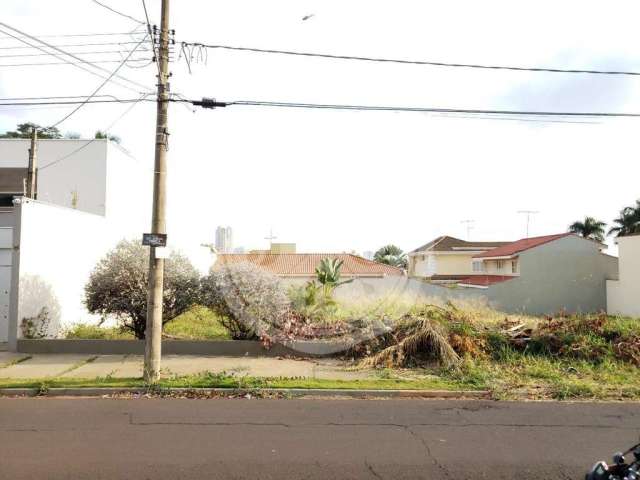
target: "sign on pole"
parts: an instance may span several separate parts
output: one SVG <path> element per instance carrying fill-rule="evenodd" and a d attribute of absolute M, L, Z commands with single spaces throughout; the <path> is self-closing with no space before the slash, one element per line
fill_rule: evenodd
<path fill-rule="evenodd" d="M 144 233 L 142 240 L 142 245 L 154 247 L 165 247 L 167 243 L 167 234 L 151 233 Z"/>

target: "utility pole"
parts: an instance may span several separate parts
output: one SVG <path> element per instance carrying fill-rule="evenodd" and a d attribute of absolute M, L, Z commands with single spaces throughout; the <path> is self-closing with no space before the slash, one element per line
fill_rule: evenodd
<path fill-rule="evenodd" d="M 520 214 L 525 214 L 526 216 L 526 237 L 524 238 L 529 238 L 529 231 L 530 217 L 535 214 L 539 213 L 539 211 L 527 210 L 522 210 L 517 212 Z"/>
<path fill-rule="evenodd" d="M 29 152 L 29 158 L 26 191 L 26 195 L 28 198 L 37 199 L 37 129 L 33 126 L 31 134 L 31 140 Z"/>
<path fill-rule="evenodd" d="M 166 234 L 165 208 L 166 202 L 166 164 L 168 111 L 169 95 L 169 73 L 168 69 L 169 55 L 169 0 L 162 0 L 160 39 L 158 51 L 157 117 L 156 121 L 154 177 L 152 221 L 152 234 Z M 161 346 L 163 304 L 164 259 L 156 256 L 156 246 L 150 246 L 149 277 L 149 286 L 145 339 L 144 380 L 148 383 L 156 383 L 160 377 Z"/>

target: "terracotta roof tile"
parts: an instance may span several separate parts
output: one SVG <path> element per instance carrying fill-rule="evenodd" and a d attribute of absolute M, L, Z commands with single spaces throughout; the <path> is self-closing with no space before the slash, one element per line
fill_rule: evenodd
<path fill-rule="evenodd" d="M 556 240 L 568 236 L 575 234 L 570 233 L 558 234 L 538 237 L 526 238 L 508 244 L 485 252 L 474 256 L 474 258 L 508 257 L 512 256 L 519 253 L 536 247 Z"/>
<path fill-rule="evenodd" d="M 323 258 L 336 258 L 344 261 L 341 271 L 342 275 L 348 277 L 356 277 L 360 276 L 367 277 L 400 276 L 404 274 L 403 269 L 372 261 L 356 255 L 341 253 L 298 253 L 294 254 L 286 253 L 277 254 L 273 253 L 257 253 L 253 254 L 219 254 L 213 268 L 218 269 L 226 265 L 241 263 L 251 263 L 273 274 L 280 276 L 315 276 L 315 269 Z"/>

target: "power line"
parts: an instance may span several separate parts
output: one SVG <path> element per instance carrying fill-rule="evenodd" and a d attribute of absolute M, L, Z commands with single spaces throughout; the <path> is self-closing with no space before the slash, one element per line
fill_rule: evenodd
<path fill-rule="evenodd" d="M 257 53 L 275 54 L 322 58 L 329 59 L 363 61 L 372 62 L 403 64 L 432 66 L 437 67 L 448 67 L 482 69 L 540 72 L 555 73 L 578 74 L 616 75 L 633 76 L 640 76 L 640 72 L 628 71 L 606 70 L 574 69 L 569 69 L 538 67 L 510 66 L 496 65 L 456 63 L 429 61 L 397 59 L 374 57 L 368 57 L 295 51 L 287 50 L 265 49 L 250 47 L 242 47 L 225 45 L 207 44 L 188 42 L 181 42 L 184 46 L 252 52 Z"/>
<path fill-rule="evenodd" d="M 122 41 L 120 42 L 111 42 L 89 43 L 61 44 L 63 45 L 52 45 L 46 44 L 51 48 L 85 47 L 92 46 L 116 46 L 136 44 L 138 41 Z M 6 46 L 0 47 L 0 50 L 12 50 L 33 49 L 37 49 L 38 47 L 27 44 L 28 46 Z M 41 38 L 33 36 L 31 37 L 19 36 L 15 36 L 8 34 L 11 37 L 16 40 L 26 43 L 28 42 L 23 42 L 25 38 L 31 39 L 36 38 Z"/>
<path fill-rule="evenodd" d="M 140 34 L 135 32 L 115 32 L 111 33 L 96 33 L 74 34 L 60 34 L 42 35 L 38 35 L 38 38 L 63 38 L 86 37 L 113 36 L 122 36 L 136 34 Z M 0 40 L 12 40 L 13 38 L 9 36 L 5 37 L 0 37 Z"/>
<path fill-rule="evenodd" d="M 111 72 L 102 67 L 98 66 L 93 63 L 76 56 L 35 37 L 8 25 L 6 23 L 0 22 L 0 26 L 10 29 L 20 35 L 27 37 L 32 40 L 40 43 L 58 52 L 63 55 L 66 55 L 83 64 L 86 64 L 92 67 L 108 74 L 112 73 Z M 143 89 L 148 91 L 151 90 L 150 88 L 128 79 L 117 74 L 115 77 Z M 99 76 L 104 79 L 104 75 L 101 75 L 94 71 L 90 70 L 82 65 L 78 64 L 77 67 L 91 74 Z M 44 52 L 48 52 L 42 47 L 36 46 L 21 38 L 15 38 L 22 42 L 36 48 Z M 69 60 L 53 52 L 52 55 L 68 63 Z M 111 79 L 113 83 L 133 91 L 134 89 L 121 84 Z M 16 36 L 1 30 L 0 32 L 12 36 Z"/>
<path fill-rule="evenodd" d="M 264 101 L 242 100 L 223 102 L 205 98 L 201 100 L 192 100 L 172 99 L 176 102 L 189 102 L 196 106 L 200 106 L 204 108 L 211 108 L 233 106 L 248 106 L 290 108 L 319 109 L 365 111 L 413 112 L 434 113 L 454 113 L 490 115 L 561 117 L 640 117 L 640 113 L 614 112 L 585 112 L 509 110 L 481 109 L 470 109 L 423 107 L 385 106 L 363 105 L 328 104 Z"/>
<path fill-rule="evenodd" d="M 84 149 L 97 140 L 96 138 L 95 138 L 88 141 L 84 144 L 78 148 L 67 154 L 39 168 L 40 171 L 57 164 L 69 158 Z M 113 126 L 118 122 L 126 115 L 137 105 L 142 101 L 145 101 L 147 96 L 152 95 L 144 93 L 141 97 L 136 100 L 134 100 L 132 104 L 106 128 L 104 130 L 107 134 Z"/>
<path fill-rule="evenodd" d="M 75 65 L 75 66 L 84 64 L 88 63 L 86 61 L 78 62 L 62 61 L 64 62 L 52 62 L 30 63 L 8 64 L 0 64 L 0 68 L 5 67 L 15 67 L 38 66 L 68 65 Z M 94 64 L 120 63 L 122 60 L 95 60 L 91 59 L 89 63 Z M 147 62 L 152 63 L 152 59 L 146 58 L 141 58 L 139 59 L 131 59 L 126 62 L 128 64 L 138 62 Z M 116 82 L 112 82 L 115 84 L 123 87 L 124 88 L 128 88 L 121 84 Z M 135 92 L 138 92 L 138 90 L 130 89 Z"/>
<path fill-rule="evenodd" d="M 103 100 L 92 100 L 88 101 L 82 100 L 57 101 L 29 102 L 4 102 L 0 103 L 0 106 L 28 106 L 35 105 L 33 106 L 54 105 L 66 105 L 91 104 L 121 103 L 129 103 L 138 102 L 141 100 L 135 99 L 107 99 Z M 146 101 L 156 101 L 154 100 L 145 100 Z"/>
<path fill-rule="evenodd" d="M 84 102 L 80 104 L 69 113 L 61 119 L 49 127 L 50 128 L 56 127 L 69 118 L 79 110 L 97 94 L 117 73 L 125 64 L 135 52 L 140 45 L 146 40 L 146 35 L 128 54 L 121 62 L 105 80 L 88 96 Z"/>
<path fill-rule="evenodd" d="M 145 23 L 129 15 L 119 11 L 105 4 L 100 2 L 97 0 L 92 0 L 94 3 L 114 13 L 123 17 L 131 20 L 139 24 L 143 24 Z"/>
<path fill-rule="evenodd" d="M 28 97 L 10 97 L 0 98 L 0 102 L 5 101 L 33 100 L 51 100 L 62 99 L 85 98 L 87 95 L 70 95 L 68 96 L 50 96 Z M 116 100 L 118 99 L 112 95 L 103 94 L 101 95 L 94 95 L 94 98 L 110 98 Z"/>
<path fill-rule="evenodd" d="M 77 55 L 102 54 L 117 54 L 128 53 L 130 50 L 110 50 L 108 51 L 99 51 L 77 52 L 71 52 Z M 39 57 L 52 55 L 49 53 L 37 53 L 35 54 L 19 54 L 1 55 L 0 53 L 0 58 L 11 58 L 34 57 Z M 137 51 L 142 52 L 148 52 L 153 50 L 146 48 L 142 49 L 137 49 Z"/>

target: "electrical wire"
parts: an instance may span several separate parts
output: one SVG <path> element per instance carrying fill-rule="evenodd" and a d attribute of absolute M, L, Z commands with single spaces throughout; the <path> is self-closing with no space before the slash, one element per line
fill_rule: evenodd
<path fill-rule="evenodd" d="M 40 43 L 64 55 L 66 55 L 81 63 L 86 64 L 92 67 L 108 74 L 111 74 L 108 70 L 93 63 L 76 56 L 35 37 L 8 25 L 6 23 L 0 22 L 0 26 L 13 31 L 20 35 L 25 36 L 32 40 Z M 115 78 L 125 81 L 142 89 L 148 91 L 152 91 L 152 89 L 148 87 L 126 78 L 120 75 L 115 75 Z M 104 76 L 81 65 L 77 65 L 77 67 L 95 75 L 105 78 Z M 133 88 L 125 86 L 111 79 L 112 82 L 124 88 L 135 91 Z M 57 54 L 52 53 L 52 55 L 64 61 L 68 62 L 69 60 Z M 16 38 L 20 41 L 33 47 L 33 45 L 21 38 Z M 43 47 L 35 46 L 37 48 L 44 52 L 48 52 Z M 0 32 L 12 36 L 16 36 L 1 30 Z"/>
<path fill-rule="evenodd" d="M 96 138 L 95 138 L 88 141 L 84 144 L 78 148 L 67 154 L 39 168 L 39 172 L 43 170 L 59 163 L 67 159 L 84 149 L 97 140 Z M 145 100 L 147 96 L 151 95 L 150 93 L 146 93 L 141 95 L 141 97 L 136 100 L 119 116 L 106 128 L 102 130 L 108 134 L 112 127 L 131 111 L 136 105 Z"/>
<path fill-rule="evenodd" d="M 512 66 L 475 64 L 455 63 L 428 61 L 397 59 L 374 57 L 355 56 L 283 50 L 254 48 L 255 47 L 242 47 L 225 45 L 207 44 L 188 42 L 181 42 L 185 46 L 250 52 L 259 53 L 287 55 L 343 60 L 347 60 L 388 63 L 432 66 L 437 67 L 447 67 L 481 69 L 521 71 L 554 73 L 577 74 L 615 75 L 634 76 L 640 76 L 640 72 L 611 70 L 569 69 L 538 67 Z"/>
<path fill-rule="evenodd" d="M 85 47 L 92 46 L 116 46 L 136 44 L 138 41 L 123 41 L 119 42 L 111 42 L 89 43 L 80 43 L 70 44 L 56 45 L 52 45 L 46 44 L 51 48 Z M 39 48 L 34 46 L 2 46 L 0 50 L 9 50 L 30 49 L 34 49 Z M 35 38 L 39 38 L 41 37 L 29 36 L 31 37 L 19 36 L 15 36 L 8 34 L 12 38 L 19 41 L 23 41 L 26 38 L 32 39 Z"/>
<path fill-rule="evenodd" d="M 131 16 L 117 10 L 105 4 L 100 2 L 97 0 L 90 0 L 94 3 L 114 13 L 123 17 L 131 20 L 139 24 L 143 24 L 145 23 Z"/>
<path fill-rule="evenodd" d="M 219 106 L 247 106 L 289 108 L 319 109 L 365 111 L 411 112 L 426 113 L 454 113 L 488 115 L 524 116 L 549 117 L 629 117 L 633 118 L 640 117 L 640 113 L 624 112 L 578 112 L 511 110 L 481 109 L 470 109 L 422 107 L 384 106 L 362 105 L 324 104 L 268 101 L 238 100 L 230 102 L 217 102 Z M 190 100 L 191 103 L 198 102 L 202 105 L 202 102 Z M 185 100 L 173 99 L 177 102 Z"/>
<path fill-rule="evenodd" d="M 4 102 L 0 103 L 0 106 L 29 106 L 33 105 L 37 106 L 52 105 L 67 105 L 90 104 L 119 103 L 128 103 L 137 102 L 140 100 L 134 99 L 112 99 L 108 100 L 92 100 L 88 101 L 82 100 L 56 101 L 30 102 Z M 148 101 L 156 101 L 154 100 L 145 100 Z M 152 95 L 150 93 L 145 95 Z"/>
<path fill-rule="evenodd" d="M 78 111 L 98 93 L 117 73 L 119 71 L 142 44 L 142 43 L 146 41 L 146 34 L 141 41 L 136 45 L 106 79 L 88 96 L 84 102 L 80 104 L 69 113 L 57 122 L 49 127 L 50 128 L 56 127 L 65 121 Z"/>
<path fill-rule="evenodd" d="M 120 36 L 129 35 L 133 32 L 114 32 L 112 33 L 97 33 L 75 34 L 62 34 L 42 35 L 38 35 L 38 38 L 63 38 L 86 37 L 113 36 Z M 8 36 L 6 37 L 0 37 L 0 40 L 13 40 L 13 38 Z"/>
<path fill-rule="evenodd" d="M 86 61 L 80 62 L 73 62 L 65 61 L 63 62 L 53 62 L 31 63 L 7 64 L 0 64 L 0 68 L 5 67 L 15 67 L 38 66 L 68 65 L 81 65 L 86 63 Z M 93 64 L 121 63 L 121 60 L 93 60 L 93 59 L 89 62 Z M 153 59 L 141 58 L 139 59 L 131 59 L 127 61 L 127 65 L 133 62 L 144 62 L 142 61 L 151 62 L 148 64 L 144 66 L 151 64 Z M 118 85 L 123 86 L 125 88 L 129 88 L 116 82 L 112 82 Z M 137 93 L 138 93 L 138 90 L 134 89 L 129 89 Z"/>
<path fill-rule="evenodd" d="M 142 0 L 142 4 L 146 21 L 147 33 L 150 38 L 152 48 L 154 53 L 154 57 L 157 68 L 158 78 L 160 78 L 161 73 L 159 61 L 159 55 L 156 51 L 155 41 L 150 22 L 147 8 L 145 0 Z"/>
<path fill-rule="evenodd" d="M 43 100 L 71 99 L 78 98 L 85 98 L 86 95 L 71 95 L 67 96 L 50 96 L 28 97 L 10 97 L 0 98 L 0 102 L 5 101 Z M 115 96 L 106 94 L 100 95 L 94 95 L 94 98 L 110 98 L 114 100 L 118 100 Z"/>
<path fill-rule="evenodd" d="M 99 51 L 77 52 L 71 52 L 77 55 L 100 54 L 115 54 L 128 53 L 130 50 L 110 50 L 108 51 Z M 49 56 L 51 53 L 38 53 L 34 54 L 20 54 L 0 55 L 0 59 L 5 58 L 13 58 L 32 57 L 36 57 Z M 148 52 L 153 50 L 146 48 L 142 49 L 138 49 L 137 52 Z"/>

